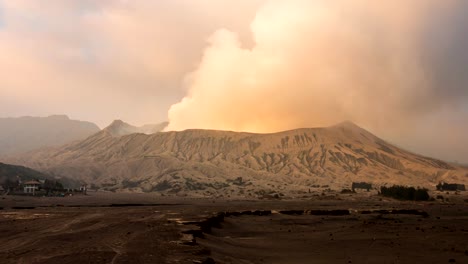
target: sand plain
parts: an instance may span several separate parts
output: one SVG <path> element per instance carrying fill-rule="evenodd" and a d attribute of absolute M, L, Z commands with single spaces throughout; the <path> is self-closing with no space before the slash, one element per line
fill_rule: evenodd
<path fill-rule="evenodd" d="M 468 196 L 464 194 L 443 194 L 445 199 L 428 202 L 402 202 L 380 197 L 372 193 L 340 194 L 325 197 L 315 196 L 292 200 L 232 200 L 198 199 L 186 197 L 164 197 L 148 194 L 128 194 L 92 193 L 86 196 L 48 198 L 5 196 L 0 198 L 0 263 L 468 263 Z"/>

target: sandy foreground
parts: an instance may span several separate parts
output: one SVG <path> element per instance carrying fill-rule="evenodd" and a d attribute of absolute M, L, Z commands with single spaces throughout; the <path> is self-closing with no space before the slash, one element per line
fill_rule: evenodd
<path fill-rule="evenodd" d="M 421 202 L 400 202 L 365 193 L 357 194 L 340 194 L 324 197 L 317 196 L 305 197 L 299 200 L 221 200 L 181 197 L 163 197 L 153 194 L 131 194 L 91 193 L 90 195 L 59 198 L 40 198 L 5 196 L 0 198 L 0 263 L 468 263 L 468 195 L 443 194 L 445 201 Z"/>

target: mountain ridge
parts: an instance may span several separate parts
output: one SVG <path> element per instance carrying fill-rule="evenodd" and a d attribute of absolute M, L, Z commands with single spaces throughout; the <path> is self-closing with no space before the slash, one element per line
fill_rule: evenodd
<path fill-rule="evenodd" d="M 160 132 L 148 135 L 139 133 L 117 136 L 106 133 L 97 133 L 82 141 L 51 150 L 38 151 L 17 158 L 15 162 L 55 174 L 75 178 L 108 190 L 157 191 L 172 193 L 185 193 L 191 195 L 224 195 L 228 193 L 239 194 L 249 192 L 252 196 L 256 191 L 269 189 L 289 193 L 307 190 L 310 186 L 327 185 L 337 188 L 344 188 L 354 181 L 368 181 L 377 184 L 403 184 L 427 187 L 433 186 L 442 180 L 461 182 L 467 182 L 467 170 L 438 160 L 411 153 L 392 145 L 350 122 L 344 122 L 331 127 L 319 128 L 304 128 L 266 134 L 227 131 L 192 129 L 181 131 Z M 244 186 L 233 184 L 238 177 L 251 184 Z"/>
<path fill-rule="evenodd" d="M 35 117 L 27 116 L 15 118 L 0 118 L 0 156 L 5 155 L 11 155 L 29 151 L 40 148 L 63 145 L 76 140 L 81 140 L 100 131 L 99 127 L 93 123 L 84 121 L 74 120 L 65 115 L 53 115 L 46 117 Z"/>
<path fill-rule="evenodd" d="M 102 130 L 106 132 L 115 137 L 131 134 L 135 133 L 152 134 L 157 132 L 161 132 L 168 124 L 168 122 L 164 122 L 156 124 L 147 124 L 139 127 L 131 125 L 121 120 L 114 120 L 111 124 Z"/>

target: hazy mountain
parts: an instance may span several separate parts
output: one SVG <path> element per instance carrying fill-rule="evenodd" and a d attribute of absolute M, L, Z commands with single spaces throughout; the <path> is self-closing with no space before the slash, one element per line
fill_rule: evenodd
<path fill-rule="evenodd" d="M 6 164 L 0 162 L 0 186 L 3 186 L 5 184 L 16 182 L 19 180 L 23 182 L 31 180 L 58 180 L 62 183 L 65 188 L 76 187 L 80 186 L 80 182 L 72 180 L 68 178 L 58 179 L 52 176 L 29 168 L 22 166 L 18 166 Z"/>
<path fill-rule="evenodd" d="M 120 120 L 115 120 L 112 124 L 105 128 L 104 130 L 111 134 L 113 136 L 121 136 L 136 133 L 151 134 L 162 131 L 168 124 L 168 122 L 165 122 L 157 124 L 149 124 L 139 127 L 133 126 Z"/>
<path fill-rule="evenodd" d="M 51 177 L 45 174 L 35 170 L 22 166 L 18 166 L 7 164 L 1 163 L 0 161 L 0 184 L 6 180 L 14 180 L 19 178 L 24 181 L 36 179 L 50 179 Z"/>
<path fill-rule="evenodd" d="M 264 191 L 273 191 L 285 193 L 294 193 L 305 191 L 318 185 L 329 185 L 333 188 L 349 187 L 352 181 L 366 181 L 376 184 L 406 184 L 416 186 L 432 187 L 441 180 L 464 183 L 468 181 L 468 170 L 448 163 L 414 154 L 391 145 L 368 132 L 349 122 L 326 128 L 307 128 L 269 134 L 261 134 L 206 130 L 188 130 L 180 132 L 162 132 L 149 135 L 143 134 L 131 134 L 122 136 L 115 132 L 115 128 L 128 128 L 121 122 L 114 122 L 111 126 L 85 140 L 55 149 L 36 151 L 15 159 L 15 163 L 22 164 L 54 174 L 70 177 L 112 190 L 131 189 L 137 191 L 158 191 L 196 195 L 249 195 L 255 195 Z"/>
<path fill-rule="evenodd" d="M 88 122 L 74 120 L 70 120 L 67 116 L 60 115 L 45 117 L 31 117 L 9 118 L 0 118 L 0 156 L 20 153 L 44 147 L 58 146 L 69 143 L 73 141 L 84 139 L 100 130 L 95 124 Z"/>

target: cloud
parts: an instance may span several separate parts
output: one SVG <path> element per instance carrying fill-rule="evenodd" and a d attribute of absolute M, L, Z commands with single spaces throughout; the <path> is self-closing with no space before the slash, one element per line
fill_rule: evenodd
<path fill-rule="evenodd" d="M 327 125 L 346 119 L 361 120 L 375 120 L 385 116 L 390 119 L 399 118 L 413 100 L 427 93 L 425 81 L 418 71 L 419 67 L 411 54 L 414 42 L 411 38 L 412 28 L 417 23 L 406 17 L 404 28 L 396 17 L 382 17 L 379 8 L 356 4 L 352 5 L 330 1 L 271 1 L 258 12 L 251 26 L 256 45 L 251 49 L 243 49 L 235 33 L 224 30 L 219 31 L 210 39 L 210 44 L 199 67 L 193 74 L 189 83 L 189 95 L 180 103 L 173 106 L 169 112 L 170 128 L 176 130 L 191 127 L 267 132 L 314 125 Z"/>
<path fill-rule="evenodd" d="M 262 7 L 251 24 L 251 29 L 255 43 L 252 48 L 245 48 L 235 32 L 221 29 L 212 36 L 197 69 L 187 78 L 186 85 L 188 92 L 185 98 L 170 108 L 168 130 L 181 130 L 189 128 L 215 129 L 258 132 L 270 132 L 302 127 L 326 126 L 345 120 L 351 120 L 397 143 L 405 142 L 408 147 L 419 132 L 434 136 L 434 132 L 421 130 L 440 120 L 447 124 L 443 118 L 455 112 L 439 114 L 442 110 L 447 111 L 447 105 L 464 103 L 456 97 L 466 96 L 467 75 L 462 73 L 468 63 L 460 41 L 459 30 L 466 31 L 466 27 L 457 25 L 458 19 L 465 20 L 463 14 L 468 8 L 462 1 L 411 1 L 377 2 L 368 0 L 350 1 L 282 1 L 272 0 Z M 450 128 L 437 136 L 449 136 Z M 437 28 L 433 27 L 441 19 L 444 25 Z M 443 156 L 453 158 L 455 154 L 445 152 Z M 418 143 L 414 150 L 422 150 L 422 143 Z M 456 153 L 468 157 L 468 151 Z M 445 57 L 447 51 L 455 57 L 449 58 Z M 449 49 L 454 45 L 460 45 L 453 50 Z"/>
<path fill-rule="evenodd" d="M 77 118 L 93 121 L 104 127 L 117 117 L 136 124 L 166 120 L 168 107 L 185 95 L 180 83 L 184 75 L 193 69 L 200 59 L 206 38 L 219 27 L 227 27 L 240 32 L 247 32 L 248 21 L 252 18 L 260 1 L 234 0 L 220 2 L 210 0 L 190 1 L 186 0 L 154 1 L 141 0 L 131 1 L 110 0 L 102 1 L 75 0 L 63 1 L 16 0 L 2 2 L 4 26 L 0 28 L 0 69 L 3 74 L 0 80 L 0 116 L 41 115 L 65 113 Z"/>

